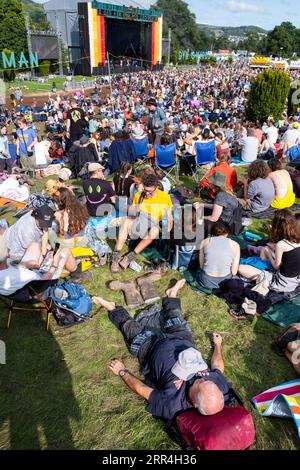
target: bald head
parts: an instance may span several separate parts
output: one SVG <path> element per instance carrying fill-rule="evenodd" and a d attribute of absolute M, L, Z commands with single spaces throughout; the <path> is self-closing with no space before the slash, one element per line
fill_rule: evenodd
<path fill-rule="evenodd" d="M 207 416 L 215 415 L 223 410 L 224 406 L 224 398 L 223 394 L 220 390 L 215 383 L 201 379 L 195 381 L 195 382 L 189 391 L 189 400 L 192 404 L 198 410 L 200 414 Z"/>

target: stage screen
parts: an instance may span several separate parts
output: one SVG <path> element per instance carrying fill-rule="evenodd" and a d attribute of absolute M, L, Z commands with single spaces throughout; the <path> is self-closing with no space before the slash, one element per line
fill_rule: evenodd
<path fill-rule="evenodd" d="M 33 52 L 38 52 L 39 60 L 44 60 L 46 59 L 59 60 L 58 41 L 57 37 L 40 36 L 32 36 L 31 40 L 32 42 L 32 48 Z"/>
<path fill-rule="evenodd" d="M 137 59 L 142 59 L 151 62 L 152 40 L 152 24 L 135 21 L 129 21 L 107 18 L 105 19 L 106 27 L 106 37 L 107 51 L 114 56 L 119 57 L 127 57 Z"/>

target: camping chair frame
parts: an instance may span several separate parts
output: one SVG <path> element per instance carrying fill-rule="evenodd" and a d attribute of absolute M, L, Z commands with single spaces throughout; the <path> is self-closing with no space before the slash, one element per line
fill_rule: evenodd
<path fill-rule="evenodd" d="M 173 184 L 177 184 L 179 180 L 179 159 L 176 153 L 176 145 L 171 143 L 168 147 L 174 146 L 174 161 L 173 163 L 172 161 L 170 165 L 162 165 L 162 161 L 160 161 L 160 159 L 157 155 L 156 150 L 157 152 L 157 147 L 161 147 L 159 146 L 155 146 L 155 166 L 163 171 L 166 177 L 167 177 L 171 180 Z M 174 172 L 174 177 L 173 175 Z"/>
<path fill-rule="evenodd" d="M 204 177 L 207 171 L 203 167 L 203 166 L 211 164 L 212 167 L 216 165 L 216 146 L 214 142 L 210 142 L 206 144 L 198 142 L 197 141 L 195 145 L 196 155 L 195 159 L 196 161 L 196 168 L 194 174 L 193 172 L 193 176 L 196 182 Z M 207 158 L 202 159 L 200 153 L 200 146 L 207 146 L 209 149 L 209 145 L 213 148 L 214 145 L 214 155 Z"/>
<path fill-rule="evenodd" d="M 33 300 L 32 304 L 27 304 L 20 301 L 17 301 L 8 297 L 2 296 L 1 297 L 9 307 L 8 314 L 7 325 L 7 329 L 11 328 L 10 327 L 12 318 L 12 314 L 16 311 L 23 311 L 46 312 L 47 316 L 46 323 L 46 330 L 48 331 L 49 329 L 52 310 L 52 298 L 48 302 L 44 300 L 40 294 L 35 291 L 30 285 L 29 289 L 31 292 L 37 299 L 37 301 Z M 34 307 L 38 303 L 43 304 L 39 307 Z M 33 307 L 30 306 L 33 305 Z"/>

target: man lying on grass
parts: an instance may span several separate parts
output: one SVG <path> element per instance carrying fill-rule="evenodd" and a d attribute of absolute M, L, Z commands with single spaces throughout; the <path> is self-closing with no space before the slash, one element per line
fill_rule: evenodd
<path fill-rule="evenodd" d="M 224 369 L 224 363 L 222 355 L 222 337 L 215 332 L 212 336 L 214 350 L 210 369 L 200 354 L 195 348 L 190 329 L 182 315 L 180 299 L 176 298 L 180 289 L 184 287 L 186 280 L 181 280 L 172 288 L 167 291 L 167 298 L 163 299 L 162 308 L 159 317 L 143 316 L 137 321 L 132 318 L 125 309 L 98 297 L 93 298 L 94 303 L 106 309 L 112 322 L 122 333 L 129 351 L 138 359 L 145 379 L 145 383 L 139 380 L 128 371 L 123 363 L 117 360 L 111 361 L 108 367 L 116 375 L 120 377 L 133 392 L 148 401 L 148 412 L 157 417 L 165 419 L 172 419 L 178 412 L 194 408 L 204 415 L 213 415 L 222 411 L 229 396 L 229 385 L 223 375 Z"/>

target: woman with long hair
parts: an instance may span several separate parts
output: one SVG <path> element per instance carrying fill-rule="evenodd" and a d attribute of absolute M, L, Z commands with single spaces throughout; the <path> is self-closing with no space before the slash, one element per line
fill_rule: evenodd
<path fill-rule="evenodd" d="M 134 177 L 132 176 L 132 172 L 133 168 L 132 164 L 128 162 L 122 162 L 119 173 L 114 176 L 113 181 L 113 186 L 118 197 L 125 197 L 130 198 L 130 197 L 131 191 L 130 193 L 131 188 L 134 183 Z"/>
<path fill-rule="evenodd" d="M 61 187 L 57 190 L 53 197 L 54 200 L 59 210 L 55 214 L 55 218 L 57 222 L 59 231 L 59 240 L 62 244 L 66 244 L 69 246 L 75 246 L 80 243 L 82 245 L 84 242 L 84 232 L 89 216 L 87 209 L 79 202 L 69 189 Z"/>
<path fill-rule="evenodd" d="M 296 217 L 288 210 L 277 211 L 274 217 L 271 228 L 271 243 L 262 251 L 261 256 L 264 259 L 269 260 L 276 274 L 266 271 L 262 271 L 250 266 L 240 266 L 239 271 L 241 275 L 249 279 L 256 280 L 261 278 L 270 281 L 270 289 L 279 292 L 294 292 L 300 285 L 300 231 Z"/>

